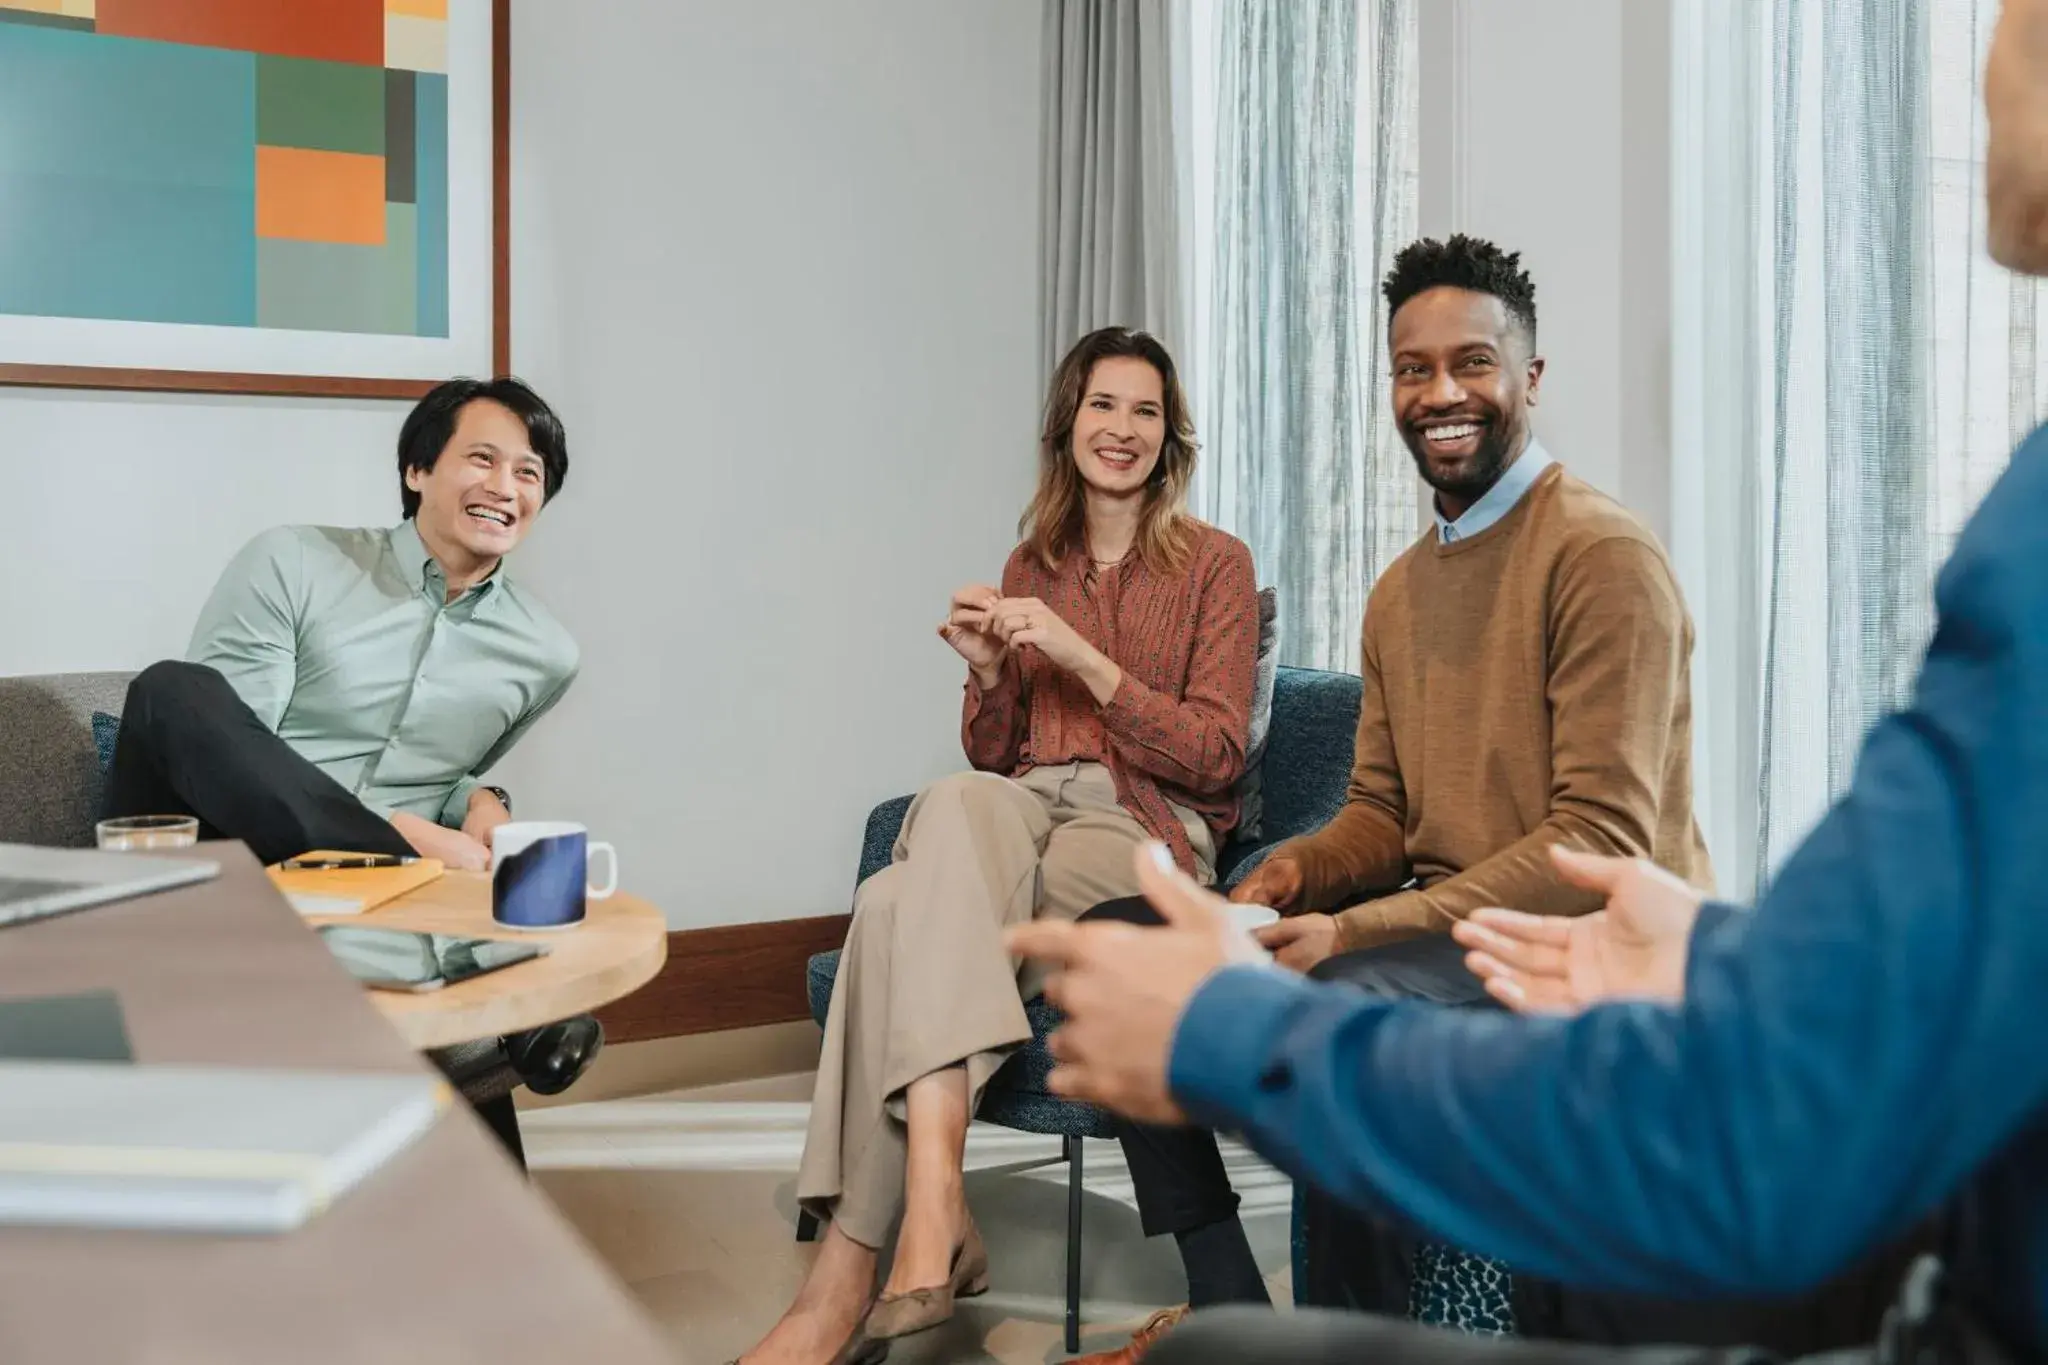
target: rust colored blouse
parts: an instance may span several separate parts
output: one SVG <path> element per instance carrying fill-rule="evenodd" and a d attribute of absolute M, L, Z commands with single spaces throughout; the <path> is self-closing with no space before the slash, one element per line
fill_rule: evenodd
<path fill-rule="evenodd" d="M 1254 682 L 1258 628 L 1256 576 L 1250 552 L 1241 540 L 1200 524 L 1187 564 L 1177 574 L 1155 575 L 1134 551 L 1116 566 L 1096 569 L 1084 553 L 1071 553 L 1057 570 L 1047 570 L 1027 544 L 1014 549 L 1004 568 L 1000 588 L 1006 597 L 1037 597 L 1123 670 L 1122 681 L 1107 705 L 1099 704 L 1084 685 L 1028 645 L 1009 653 L 996 686 L 984 692 L 969 674 L 963 710 L 963 746 L 972 767 L 1016 777 L 1036 766 L 1094 760 L 1110 768 L 1121 806 L 1170 848 L 1182 869 L 1195 872 L 1193 847 L 1169 802 L 1198 812 L 1221 843 L 1239 818 L 1235 784 L 1243 771 Z"/>

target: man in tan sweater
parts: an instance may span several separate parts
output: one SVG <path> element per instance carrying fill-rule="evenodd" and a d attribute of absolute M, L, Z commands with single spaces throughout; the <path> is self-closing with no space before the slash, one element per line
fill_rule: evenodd
<path fill-rule="evenodd" d="M 1601 898 L 1562 883 L 1548 858 L 1552 844 L 1652 860 L 1705 889 L 1712 873 L 1691 805 L 1691 624 L 1665 553 L 1639 519 L 1553 462 L 1530 430 L 1545 363 L 1536 353 L 1534 289 L 1516 254 L 1460 235 L 1405 248 L 1387 278 L 1394 417 L 1423 477 L 1435 491 L 1435 523 L 1373 586 L 1363 626 L 1361 711 L 1347 802 L 1325 829 L 1282 845 L 1232 892 L 1232 899 L 1280 909 L 1284 917 L 1260 935 L 1283 966 L 1379 992 L 1483 1006 L 1488 999 L 1447 930 L 1483 905 L 1574 915 L 1599 909 Z M 1123 1123 L 1120 1130 L 1147 1232 L 1176 1233 L 1195 1306 L 1265 1299 L 1212 1134 Z M 1315 1197 L 1309 1200 L 1310 1296 L 1313 1301 L 1405 1313 L 1417 1248 L 1403 1236 L 1371 1228 Z M 1127 1365 L 1178 1318 L 1164 1313 L 1127 1347 L 1099 1359 Z M 1128 900 L 1096 908 L 1090 917 L 1153 920 L 1149 906 Z"/>
<path fill-rule="evenodd" d="M 1389 277 L 1395 418 L 1424 478 L 1436 491 L 1436 524 L 1379 578 L 1367 603 L 1362 642 L 1363 699 L 1347 803 L 1325 829 L 1285 844 L 1233 891 L 1233 900 L 1272 906 L 1289 916 L 1262 935 L 1284 965 L 1305 971 L 1333 955 L 1429 934 L 1444 961 L 1462 971 L 1448 928 L 1480 906 L 1509 905 L 1539 913 L 1580 914 L 1599 908 L 1601 897 L 1562 883 L 1547 856 L 1552 844 L 1608 855 L 1647 857 L 1700 888 L 1711 889 L 1711 865 L 1691 811 L 1691 625 L 1665 553 L 1639 519 L 1550 460 L 1528 427 L 1544 365 L 1534 352 L 1533 290 L 1512 254 L 1459 237 L 1409 247 Z"/>

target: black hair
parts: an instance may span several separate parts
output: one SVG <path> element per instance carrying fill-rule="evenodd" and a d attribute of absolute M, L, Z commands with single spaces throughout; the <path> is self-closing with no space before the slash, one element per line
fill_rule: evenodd
<path fill-rule="evenodd" d="M 1537 327 L 1534 283 L 1520 264 L 1520 253 L 1505 251 L 1488 240 L 1457 234 L 1444 241 L 1422 238 L 1399 251 L 1382 285 L 1388 308 L 1390 332 L 1393 317 L 1411 298 L 1430 289 L 1447 286 L 1487 294 L 1499 299 L 1508 313 L 1520 326 L 1533 350 Z"/>
<path fill-rule="evenodd" d="M 544 470 L 544 503 L 556 496 L 565 480 L 569 461 L 564 426 L 555 412 L 525 383 L 510 376 L 485 381 L 472 378 L 454 378 L 436 385 L 418 403 L 405 420 L 398 439 L 397 453 L 403 516 L 411 520 L 418 512 L 421 496 L 405 484 L 408 470 L 431 472 L 455 432 L 461 411 L 472 401 L 487 400 L 501 404 L 522 421 L 534 452 L 540 457 Z"/>

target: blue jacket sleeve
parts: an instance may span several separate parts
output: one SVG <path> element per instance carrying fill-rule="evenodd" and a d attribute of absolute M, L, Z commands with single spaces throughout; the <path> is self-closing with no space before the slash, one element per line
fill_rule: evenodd
<path fill-rule="evenodd" d="M 1241 1133 L 1271 1160 L 1351 1204 L 1388 1210 L 1447 1242 L 1568 1283 L 1654 1293 L 1768 1292 L 1818 1281 L 1939 1204 L 2048 1100 L 2048 1052 L 2033 1027 L 2047 976 L 2048 794 L 2048 447 L 2036 436 L 1974 518 L 1940 584 L 1941 623 L 1909 707 L 1871 732 L 1849 789 L 1783 870 L 1754 915 L 1712 908 L 1695 928 L 1683 1006 L 1609 1004 L 1572 1019 L 1538 1019 L 1363 999 L 1356 992 L 1242 968 L 1218 974 L 1191 1003 L 1174 1038 L 1170 1082 L 1192 1118 Z"/>

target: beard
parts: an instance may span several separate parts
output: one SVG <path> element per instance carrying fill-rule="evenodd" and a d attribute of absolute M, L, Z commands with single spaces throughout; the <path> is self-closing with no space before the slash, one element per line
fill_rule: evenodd
<path fill-rule="evenodd" d="M 1437 462 L 1418 424 L 1400 423 L 1400 432 L 1421 477 L 1433 490 L 1468 502 L 1475 500 L 1494 485 L 1511 462 L 1515 454 L 1518 433 L 1508 429 L 1497 411 L 1478 419 L 1482 423 L 1474 453 L 1459 460 L 1454 468 L 1446 468 Z"/>

